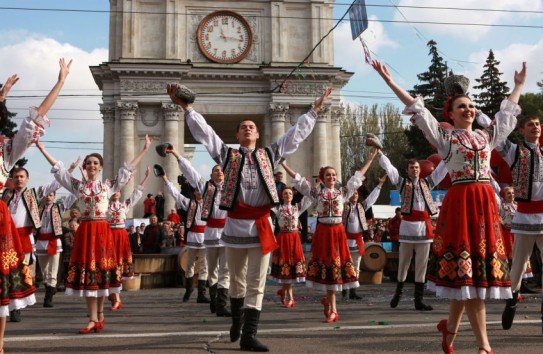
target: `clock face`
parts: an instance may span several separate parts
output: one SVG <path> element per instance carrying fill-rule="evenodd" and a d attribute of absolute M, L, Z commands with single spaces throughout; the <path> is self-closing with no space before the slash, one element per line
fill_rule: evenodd
<path fill-rule="evenodd" d="M 198 26 L 197 37 L 198 46 L 205 57 L 214 62 L 221 63 L 236 63 L 242 60 L 249 53 L 252 43 L 252 32 L 248 23 L 243 17 L 232 11 L 217 11 L 205 17 Z"/>

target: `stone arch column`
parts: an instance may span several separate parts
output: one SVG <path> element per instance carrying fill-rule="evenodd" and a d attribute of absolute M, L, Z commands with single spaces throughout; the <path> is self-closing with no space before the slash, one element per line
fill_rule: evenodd
<path fill-rule="evenodd" d="M 340 123 L 343 118 L 344 112 L 344 108 L 341 106 L 332 109 L 331 120 L 331 131 L 332 135 L 331 139 L 332 143 L 331 149 L 332 148 L 330 157 L 334 166 L 336 170 L 337 176 L 337 180 L 342 181 L 343 183 L 347 182 L 342 180 L 341 157 L 340 131 Z M 344 177 L 348 178 L 351 176 L 346 176 Z"/>
<path fill-rule="evenodd" d="M 181 107 L 173 103 L 163 102 L 161 107 L 164 117 L 164 132 L 163 137 L 164 141 L 173 144 L 182 155 L 183 152 L 183 147 L 179 140 L 179 130 L 181 114 L 182 110 Z M 170 181 L 178 188 L 177 177 L 180 173 L 178 163 L 176 159 L 168 155 L 163 161 L 164 165 L 163 166 Z M 164 216 L 168 215 L 169 210 L 175 207 L 175 201 L 164 189 L 163 192 L 165 200 L 164 209 L 165 207 Z"/>
<path fill-rule="evenodd" d="M 289 105 L 280 103 L 270 103 L 271 123 L 271 133 L 270 142 L 267 144 L 274 142 L 285 133 L 285 128 L 286 114 L 289 109 Z M 283 169 L 280 165 L 277 169 L 277 171 L 281 170 L 282 172 Z"/>
<path fill-rule="evenodd" d="M 313 161 L 314 171 L 318 171 L 321 166 L 325 166 L 330 164 L 330 161 L 328 159 L 327 149 L 327 145 L 329 141 L 327 131 L 327 123 L 329 120 L 330 105 L 324 105 L 319 113 L 314 129 L 313 134 Z"/>
<path fill-rule="evenodd" d="M 134 158 L 135 138 L 135 124 L 138 108 L 138 102 L 133 102 L 117 101 L 117 108 L 120 112 L 120 131 L 118 135 L 120 144 L 120 163 L 122 164 L 131 162 Z M 124 188 L 122 192 L 123 199 L 132 193 L 134 189 L 134 179 L 131 179 Z M 117 174 L 115 170 L 113 174 Z"/>
<path fill-rule="evenodd" d="M 115 166 L 114 156 L 115 146 L 114 148 L 115 136 L 115 129 L 114 125 L 115 121 L 115 106 L 112 104 L 100 104 L 100 111 L 102 115 L 103 121 L 104 131 L 103 140 L 103 157 L 104 161 L 103 172 L 103 178 L 114 178 L 114 164 Z"/>

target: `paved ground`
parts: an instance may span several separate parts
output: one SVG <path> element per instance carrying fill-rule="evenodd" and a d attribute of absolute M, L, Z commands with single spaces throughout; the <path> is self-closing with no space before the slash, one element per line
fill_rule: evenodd
<path fill-rule="evenodd" d="M 106 311 L 106 327 L 100 334 L 78 335 L 77 330 L 87 324 L 86 309 L 83 299 L 69 297 L 59 294 L 55 297 L 55 309 L 46 309 L 41 306 L 44 292 L 37 292 L 37 305 L 22 311 L 23 321 L 19 323 L 8 323 L 4 348 L 7 353 L 127 353 L 228 353 L 239 351 L 239 343 L 229 343 L 228 332 L 231 319 L 212 316 L 206 304 L 196 304 L 194 295 L 189 303 L 182 303 L 180 299 L 184 290 L 179 288 L 128 291 L 122 294 L 124 306 L 120 312 Z M 394 288 L 394 283 L 386 282 L 380 285 L 362 285 L 358 293 L 365 298 L 359 301 L 343 301 L 339 303 L 340 321 L 333 324 L 324 323 L 320 299 L 322 295 L 301 285 L 294 288 L 298 306 L 291 309 L 282 308 L 275 293 L 278 287 L 272 283 L 268 284 L 258 337 L 275 353 L 440 353 L 441 334 L 436 330 L 436 323 L 447 315 L 448 303 L 428 295 L 426 301 L 436 309 L 431 312 L 414 311 L 412 299 L 412 284 L 406 284 L 406 295 L 396 310 L 390 309 L 388 304 Z M 527 296 L 519 306 L 515 324 L 510 331 L 501 330 L 502 302 L 488 302 L 488 331 L 495 353 L 542 353 L 543 339 L 540 316 L 541 295 Z M 455 353 L 476 353 L 476 344 L 468 323 L 463 323 L 455 347 Z"/>

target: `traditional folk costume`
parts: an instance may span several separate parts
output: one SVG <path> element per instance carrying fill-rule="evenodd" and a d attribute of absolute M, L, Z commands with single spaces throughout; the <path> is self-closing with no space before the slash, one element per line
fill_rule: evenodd
<path fill-rule="evenodd" d="M 41 227 L 37 230 L 35 248 L 43 279 L 45 285 L 46 292 L 43 307 L 53 307 L 53 297 L 56 293 L 57 289 L 57 277 L 61 255 L 63 251 L 61 237 L 63 235 L 62 220 L 62 214 L 76 199 L 71 193 L 62 204 L 56 203 L 45 204 L 40 202 L 39 212 L 41 223 Z M 60 184 L 55 180 L 56 185 L 60 188 Z"/>
<path fill-rule="evenodd" d="M 424 106 L 423 100 L 419 97 L 413 105 L 404 110 L 404 114 L 414 114 L 412 120 L 424 133 L 430 144 L 434 145 L 445 162 L 452 184 L 442 203 L 432 250 L 433 256 L 429 265 L 428 277 L 430 289 L 435 289 L 438 296 L 459 300 L 511 297 L 510 281 L 508 275 L 508 267 L 500 224 L 499 215 L 493 189 L 490 184 L 490 151 L 504 141 L 516 126 L 516 115 L 520 113 L 520 107 L 509 100 L 504 100 L 492 126 L 484 130 L 444 129 Z"/>
<path fill-rule="evenodd" d="M 447 172 L 444 162 L 440 163 L 430 176 L 423 178 L 402 178 L 386 156 L 381 153 L 379 160 L 381 167 L 385 170 L 391 181 L 398 188 L 401 198 L 401 208 L 402 220 L 400 224 L 400 242 L 398 268 L 397 283 L 396 290 L 390 305 L 393 309 L 397 306 L 403 293 L 404 283 L 415 251 L 415 285 L 414 293 L 415 309 L 430 311 L 432 307 L 423 303 L 424 286 L 431 245 L 434 237 L 430 217 L 439 211 L 433 201 L 431 190 L 438 185 L 445 176 Z"/>
<path fill-rule="evenodd" d="M 198 284 L 198 292 L 197 303 L 208 303 L 211 301 L 205 297 L 206 290 L 207 272 L 206 250 L 204 242 L 204 235 L 206 226 L 206 222 L 201 219 L 202 211 L 202 200 L 199 201 L 185 197 L 180 192 L 171 182 L 167 182 L 167 190 L 174 199 L 179 207 L 187 212 L 186 231 L 187 229 L 185 246 L 187 249 L 187 269 L 185 269 L 185 273 L 186 291 L 183 298 L 183 302 L 187 302 L 190 298 L 190 296 L 193 291 L 193 279 L 195 272 L 195 268 L 196 256 L 199 261 Z M 182 169 L 183 174 L 186 172 Z"/>
<path fill-rule="evenodd" d="M 117 256 L 114 245 L 112 233 L 107 218 L 110 196 L 124 187 L 133 174 L 133 168 L 126 165 L 120 168 L 114 186 L 109 181 L 91 180 L 80 181 L 74 178 L 67 170 L 62 162 L 58 161 L 52 168 L 52 172 L 63 187 L 78 197 L 78 207 L 81 212 L 81 223 L 76 233 L 66 282 L 66 295 L 90 297 L 106 297 L 111 293 L 119 293 L 122 287 L 121 280 L 121 273 L 118 267 Z"/>
<path fill-rule="evenodd" d="M 381 186 L 377 185 L 362 203 L 353 203 L 349 201 L 344 205 L 343 216 L 343 223 L 345 228 L 347 239 L 347 244 L 359 279 L 359 275 L 361 260 L 365 252 L 365 247 L 363 239 L 363 232 L 368 230 L 368 226 L 365 215 L 365 211 L 369 209 L 376 201 L 379 196 L 381 190 Z M 362 299 L 356 293 L 355 287 L 354 288 L 349 289 L 349 299 Z M 354 188 L 359 188 L 362 184 L 365 178 L 363 175 L 360 179 L 355 182 Z M 343 290 L 344 296 L 346 296 L 346 290 Z"/>
<path fill-rule="evenodd" d="M 322 185 L 317 189 L 313 189 L 309 181 L 297 174 L 294 179 L 295 188 L 301 193 L 312 200 L 318 215 L 316 229 L 313 236 L 306 280 L 306 286 L 327 291 L 338 291 L 359 287 L 357 271 L 351 257 L 347 243 L 347 237 L 342 221 L 344 205 L 359 186 L 358 182 L 363 180 L 363 176 L 358 170 L 348 182 L 346 192 L 335 188 L 329 189 Z"/>
<path fill-rule="evenodd" d="M 271 210 L 276 216 L 279 228 L 279 232 L 276 237 L 279 247 L 273 251 L 272 258 L 270 278 L 275 281 L 281 284 L 289 284 L 305 282 L 306 272 L 306 263 L 304 254 L 301 243 L 299 224 L 299 216 L 313 204 L 310 198 L 304 197 L 301 202 L 295 205 L 289 204 L 283 204 L 273 208 Z"/>
<path fill-rule="evenodd" d="M 130 239 L 125 227 L 125 223 L 128 211 L 142 198 L 144 187 L 139 185 L 132 193 L 129 198 L 122 202 L 120 201 L 110 201 L 107 214 L 107 218 L 110 226 L 113 239 L 113 242 L 117 257 L 117 263 L 123 280 L 126 279 L 133 279 L 134 275 L 134 268 L 132 254 L 132 249 L 130 243 Z"/>
<path fill-rule="evenodd" d="M 0 273 L 0 281 L 3 285 L 0 289 L 0 317 L 6 317 L 11 313 L 18 313 L 19 309 L 35 304 L 35 289 L 33 285 L 32 276 L 25 260 L 25 252 L 23 244 L 6 204 L 2 201 L 0 205 L 0 217 L 2 221 L 0 225 L 0 258 L 1 262 Z M 29 116 L 24 119 L 12 140 L 1 135 L 0 140 L 0 191 L 9 176 L 9 172 L 32 144 L 36 140 L 45 133 L 43 128 L 35 122 L 39 120 L 44 120 L 48 118 L 39 116 L 37 107 L 30 107 Z"/>
<path fill-rule="evenodd" d="M 496 148 L 511 168 L 517 210 L 513 217 L 511 224 L 511 232 L 514 236 L 513 251 L 511 270 L 511 288 L 513 292 L 513 298 L 508 301 L 502 317 L 502 325 L 504 329 L 510 329 L 515 315 L 516 305 L 523 275 L 535 243 L 539 249 L 543 251 L 543 150 L 539 145 L 526 142 L 519 145 L 506 141 L 499 144 Z M 543 302 L 541 308 L 543 316 Z"/>
<path fill-rule="evenodd" d="M 224 167 L 225 181 L 223 185 L 220 208 L 228 211 L 225 227 L 220 242 L 227 247 L 227 260 L 231 276 L 230 290 L 232 318 L 231 341 L 236 341 L 240 336 L 242 308 L 245 304 L 243 331 L 240 347 L 250 350 L 267 348 L 255 338 L 260 315 L 270 254 L 277 246 L 273 233 L 273 227 L 270 216 L 270 208 L 280 202 L 275 185 L 273 171 L 282 160 L 296 151 L 300 143 L 308 137 L 316 123 L 317 114 L 312 110 L 300 117 L 295 125 L 274 143 L 264 148 L 258 148 L 252 151 L 242 147 L 236 149 L 228 147 L 216 134 L 201 115 L 190 108 L 185 114 L 185 120 L 194 138 L 205 146 L 213 159 Z"/>
<path fill-rule="evenodd" d="M 220 242 L 221 237 L 226 220 L 227 211 L 219 209 L 221 197 L 222 184 L 217 184 L 213 180 L 205 181 L 202 177 L 185 158 L 181 157 L 178 162 L 180 168 L 190 185 L 199 191 L 203 197 L 201 219 L 207 222 L 204 235 L 204 243 L 206 250 L 207 269 L 210 294 L 210 307 L 211 313 L 215 313 L 220 317 L 232 315 L 227 308 L 228 296 L 230 284 L 230 274 L 226 258 L 226 249 Z"/>

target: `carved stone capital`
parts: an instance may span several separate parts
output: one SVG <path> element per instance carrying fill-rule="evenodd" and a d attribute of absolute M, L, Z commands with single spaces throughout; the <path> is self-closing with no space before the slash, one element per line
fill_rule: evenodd
<path fill-rule="evenodd" d="M 339 123 L 340 121 L 343 117 L 345 113 L 345 110 L 343 106 L 338 106 L 340 107 L 336 107 L 332 108 L 331 120 L 333 124 L 334 123 L 340 124 Z"/>
<path fill-rule="evenodd" d="M 100 108 L 100 111 L 103 117 L 104 123 L 112 123 L 115 119 L 115 106 L 111 104 L 99 104 Z"/>
<path fill-rule="evenodd" d="M 272 122 L 284 122 L 286 117 L 286 113 L 287 113 L 289 109 L 289 105 L 288 104 L 276 103 L 270 103 L 270 105 L 269 109 L 271 114 Z"/>
<path fill-rule="evenodd" d="M 179 121 L 181 115 L 182 109 L 180 106 L 170 102 L 162 102 L 161 104 L 161 108 L 163 112 L 164 116 L 165 121 Z"/>
<path fill-rule="evenodd" d="M 121 120 L 135 120 L 136 118 L 137 113 L 138 109 L 138 103 L 133 101 L 132 102 L 126 101 L 117 101 L 116 106 L 116 107 L 120 112 L 120 113 Z"/>
<path fill-rule="evenodd" d="M 318 114 L 318 121 L 323 121 L 327 119 L 331 110 L 331 104 L 324 104 L 321 108 L 319 113 Z M 314 105 L 311 106 L 314 107 Z"/>

